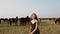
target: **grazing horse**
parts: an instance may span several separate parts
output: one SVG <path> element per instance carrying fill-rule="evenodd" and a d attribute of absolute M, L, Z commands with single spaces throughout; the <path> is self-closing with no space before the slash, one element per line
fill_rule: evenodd
<path fill-rule="evenodd" d="M 60 24 L 60 18 L 58 18 L 57 20 L 56 18 L 55 25 L 56 23 Z"/>
<path fill-rule="evenodd" d="M 24 18 L 23 17 L 19 19 L 20 23 L 20 25 L 24 25 L 25 26 L 29 21 L 30 23 L 30 18 L 28 16 Z"/>

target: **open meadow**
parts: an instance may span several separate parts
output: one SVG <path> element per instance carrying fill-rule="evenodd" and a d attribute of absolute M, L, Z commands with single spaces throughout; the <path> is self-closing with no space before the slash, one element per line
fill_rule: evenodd
<path fill-rule="evenodd" d="M 0 25 L 0 34 L 28 34 L 30 24 L 29 26 L 28 24 L 25 26 L 21 26 L 19 25 L 15 26 L 14 23 L 11 27 L 8 23 L 5 22 L 4 24 L 3 21 Z M 54 22 L 49 23 L 45 21 L 43 22 L 39 22 L 39 26 L 40 32 L 42 34 L 60 34 L 60 25 L 54 24 L 52 23 Z"/>

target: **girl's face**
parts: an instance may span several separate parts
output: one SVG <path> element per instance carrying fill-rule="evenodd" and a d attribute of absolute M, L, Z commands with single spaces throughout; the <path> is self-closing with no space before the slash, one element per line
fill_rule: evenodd
<path fill-rule="evenodd" d="M 32 14 L 31 18 L 34 19 L 35 19 L 36 15 L 35 17 L 35 14 Z"/>

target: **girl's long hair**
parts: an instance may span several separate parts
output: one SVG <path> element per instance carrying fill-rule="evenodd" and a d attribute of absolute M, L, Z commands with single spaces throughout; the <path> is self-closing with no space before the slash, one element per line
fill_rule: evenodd
<path fill-rule="evenodd" d="M 38 20 L 36 13 L 31 14 L 33 15 L 34 14 L 35 15 L 35 19 Z M 32 17 L 32 16 L 31 15 L 31 17 Z"/>

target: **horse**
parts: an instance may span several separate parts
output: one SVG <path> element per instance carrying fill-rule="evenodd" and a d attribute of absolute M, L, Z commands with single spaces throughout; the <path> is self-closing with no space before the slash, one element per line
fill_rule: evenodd
<path fill-rule="evenodd" d="M 60 18 L 57 18 L 55 22 L 55 24 L 60 24 Z"/>
<path fill-rule="evenodd" d="M 12 25 L 12 23 L 15 23 L 16 26 L 17 24 L 18 19 L 14 18 L 9 18 L 9 20 L 8 20 L 10 25 Z"/>
<path fill-rule="evenodd" d="M 28 16 L 24 18 L 23 17 L 19 19 L 20 23 L 20 25 L 24 25 L 24 26 L 28 23 L 30 22 L 30 18 Z"/>
<path fill-rule="evenodd" d="M 3 21 L 5 22 L 5 19 L 4 18 L 0 18 L 0 25 L 2 20 Z"/>

